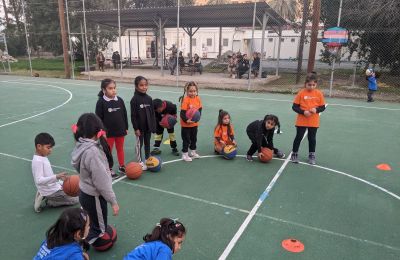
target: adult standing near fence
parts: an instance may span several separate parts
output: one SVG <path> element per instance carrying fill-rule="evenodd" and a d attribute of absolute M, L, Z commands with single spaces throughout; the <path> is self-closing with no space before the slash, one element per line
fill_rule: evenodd
<path fill-rule="evenodd" d="M 99 70 L 104 72 L 104 66 L 105 58 L 102 52 L 100 51 L 99 51 L 96 57 L 96 62 L 99 68 Z"/>
<path fill-rule="evenodd" d="M 114 69 L 117 69 L 117 64 L 120 64 L 121 60 L 121 59 L 120 55 L 118 51 L 115 51 L 112 56 L 113 66 L 114 64 Z"/>

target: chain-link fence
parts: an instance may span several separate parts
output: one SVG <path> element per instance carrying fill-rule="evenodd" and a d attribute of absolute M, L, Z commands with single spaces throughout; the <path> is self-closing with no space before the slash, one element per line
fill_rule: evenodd
<path fill-rule="evenodd" d="M 188 80 L 195 80 L 202 87 L 295 93 L 301 87 L 309 68 L 312 18 L 316 15 L 315 4 L 318 0 L 273 0 L 256 2 L 242 1 L 197 1 L 193 0 L 179 1 L 151 1 L 129 0 L 112 1 L 86 0 L 26 0 L 8 0 L 3 7 L 0 41 L 2 71 L 6 73 L 38 76 L 65 77 L 59 9 L 60 1 L 64 16 L 66 49 L 70 66 L 69 73 L 73 78 L 98 79 L 108 77 L 130 81 L 135 75 L 145 75 L 155 84 L 181 86 Z M 400 7 L 396 0 L 373 0 L 367 5 L 354 0 L 321 0 L 321 16 L 316 47 L 315 63 L 312 69 L 320 75 L 320 86 L 329 96 L 365 98 L 368 87 L 365 72 L 367 68 L 372 68 L 378 77 L 378 89 L 375 99 L 400 101 L 400 19 L 396 14 L 400 11 Z M 348 31 L 348 43 L 344 44 L 337 53 L 332 54 L 322 41 L 326 29 L 340 26 Z"/>

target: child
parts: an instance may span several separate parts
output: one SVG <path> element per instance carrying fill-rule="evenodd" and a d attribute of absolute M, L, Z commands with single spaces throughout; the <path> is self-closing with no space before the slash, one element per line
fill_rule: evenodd
<path fill-rule="evenodd" d="M 234 136 L 234 131 L 233 126 L 231 122 L 230 116 L 228 112 L 221 109 L 220 108 L 218 118 L 218 122 L 214 130 L 214 147 L 215 153 L 220 154 L 223 150 L 226 145 L 235 145 L 236 147 L 236 142 Z"/>
<path fill-rule="evenodd" d="M 151 154 L 153 155 L 157 155 L 161 153 L 160 147 L 163 137 L 164 128 L 160 124 L 163 117 L 167 114 L 177 117 L 177 109 L 176 105 L 171 102 L 167 101 L 163 101 L 159 99 L 153 99 L 153 103 L 155 114 L 156 122 L 156 130 L 154 148 Z M 173 155 L 179 156 L 179 153 L 177 149 L 177 145 L 174 131 L 174 127 L 166 129 L 169 135 L 170 144 L 172 151 Z"/>
<path fill-rule="evenodd" d="M 114 216 L 118 215 L 119 208 L 115 194 L 112 188 L 112 181 L 106 154 L 110 150 L 105 137 L 104 127 L 101 120 L 93 113 L 82 114 L 73 129 L 76 142 L 75 148 L 72 152 L 72 157 L 71 162 L 73 166 L 80 174 L 80 181 L 79 186 L 80 190 L 79 199 L 83 209 L 87 211 L 91 220 L 89 233 L 86 240 L 95 247 L 103 243 L 102 239 L 107 225 L 107 201 L 111 204 Z"/>
<path fill-rule="evenodd" d="M 373 96 L 375 92 L 376 92 L 378 87 L 377 82 L 378 75 L 371 69 L 367 69 L 366 72 L 366 79 L 368 82 L 368 87 L 367 102 L 374 102 Z"/>
<path fill-rule="evenodd" d="M 42 243 L 37 255 L 32 259 L 36 260 L 47 259 L 84 260 L 89 260 L 89 256 L 82 249 L 88 249 L 88 244 L 84 241 L 89 232 L 90 219 L 86 212 L 80 208 L 71 208 L 64 210 L 56 223 L 49 228 L 46 233 L 46 240 Z"/>
<path fill-rule="evenodd" d="M 297 132 L 293 144 L 291 159 L 292 163 L 298 163 L 298 150 L 301 142 L 306 130 L 308 130 L 309 152 L 308 163 L 313 165 L 316 164 L 315 150 L 316 146 L 316 135 L 319 124 L 320 118 L 319 114 L 325 110 L 325 100 L 322 92 L 316 89 L 318 81 L 316 73 L 309 73 L 306 78 L 305 83 L 305 88 L 299 91 L 294 100 L 292 108 L 297 114 L 296 126 Z"/>
<path fill-rule="evenodd" d="M 111 152 L 115 143 L 116 145 L 117 154 L 119 165 L 119 172 L 125 175 L 124 141 L 126 134 L 127 136 L 128 124 L 127 113 L 124 102 L 122 98 L 116 95 L 116 84 L 114 80 L 110 79 L 104 79 L 101 83 L 101 90 L 98 94 L 99 98 L 96 105 L 96 115 L 102 120 L 104 125 L 106 129 L 107 137 L 107 142 Z M 120 177 L 112 171 L 112 178 Z"/>
<path fill-rule="evenodd" d="M 154 228 L 151 234 L 148 234 L 143 237 L 144 243 L 140 245 L 133 250 L 124 257 L 124 260 L 144 259 L 149 260 L 168 259 L 172 259 L 172 255 L 177 253 L 181 248 L 183 242 L 185 238 L 186 232 L 185 227 L 179 221 L 167 218 L 162 218 L 158 224 Z"/>
<path fill-rule="evenodd" d="M 181 101 L 180 124 L 181 122 L 181 134 L 183 142 L 182 149 L 182 159 L 188 162 L 192 161 L 192 158 L 197 159 L 201 157 L 196 153 L 196 148 L 198 127 L 199 123 L 192 121 L 186 117 L 186 112 L 188 109 L 195 108 L 201 113 L 202 109 L 202 105 L 200 97 L 198 95 L 198 85 L 192 81 L 185 84 L 183 96 L 178 99 Z M 188 152 L 188 147 L 190 149 Z"/>
<path fill-rule="evenodd" d="M 40 212 L 42 209 L 41 204 L 44 199 L 47 206 L 54 207 L 77 204 L 79 201 L 77 197 L 71 197 L 65 194 L 58 180 L 65 180 L 67 175 L 65 172 L 54 174 L 50 163 L 47 156 L 51 154 L 53 146 L 55 145 L 55 141 L 51 135 L 47 133 L 40 133 L 35 138 L 35 145 L 36 151 L 32 161 L 32 173 L 37 190 L 34 202 L 34 208 L 35 212 Z"/>
<path fill-rule="evenodd" d="M 155 118 L 153 105 L 152 98 L 148 95 L 146 93 L 148 89 L 148 81 L 145 77 L 141 76 L 137 76 L 134 81 L 135 86 L 135 90 L 134 95 L 130 101 L 131 113 L 131 119 L 132 125 L 134 129 L 136 137 L 136 154 L 138 162 L 142 165 L 143 170 L 148 170 L 144 162 L 150 155 L 150 143 L 151 133 L 155 133 Z M 141 149 L 143 146 L 143 142 L 144 144 L 145 157 L 142 156 Z"/>
<path fill-rule="evenodd" d="M 248 136 L 252 143 L 247 153 L 246 157 L 247 161 L 253 161 L 252 155 L 258 150 L 258 157 L 260 158 L 264 155 L 260 152 L 262 147 L 266 147 L 274 151 L 275 156 L 279 158 L 284 158 L 285 154 L 278 149 L 274 147 L 273 142 L 274 131 L 276 126 L 278 127 L 278 133 L 280 130 L 280 125 L 278 117 L 274 115 L 266 115 L 263 120 L 257 120 L 253 122 L 248 125 L 246 131 Z"/>

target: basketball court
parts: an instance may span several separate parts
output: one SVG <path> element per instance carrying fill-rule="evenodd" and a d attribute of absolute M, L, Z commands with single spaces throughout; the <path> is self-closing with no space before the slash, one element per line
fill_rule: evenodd
<path fill-rule="evenodd" d="M 328 107 L 322 115 L 320 128 L 317 135 L 317 166 L 307 165 L 308 145 L 307 138 L 302 142 L 299 153 L 300 164 L 293 164 L 286 159 L 275 159 L 269 163 L 248 162 L 243 158 L 250 144 L 245 129 L 250 122 L 263 118 L 265 114 L 276 114 L 280 119 L 283 133 L 274 137 L 274 145 L 289 155 L 295 134 L 294 122 L 296 115 L 291 108 L 294 96 L 263 93 L 235 92 L 200 89 L 199 94 L 204 106 L 198 138 L 198 153 L 203 157 L 188 164 L 170 153 L 169 144 L 162 145 L 163 169 L 158 173 L 146 172 L 138 180 L 118 179 L 112 184 L 120 206 L 120 216 L 114 217 L 109 210 L 109 224 L 114 225 L 118 233 L 118 241 L 112 249 L 103 253 L 89 252 L 91 259 L 122 259 L 124 255 L 143 242 L 142 237 L 153 228 L 162 217 L 178 218 L 187 227 L 187 235 L 181 251 L 173 259 L 316 259 L 400 259 L 400 167 L 399 156 L 400 104 L 382 102 L 368 103 L 363 100 L 327 99 Z M 0 195 L 3 212 L 1 219 L 3 248 L 1 259 L 28 259 L 35 255 L 50 225 L 54 223 L 64 208 L 46 209 L 38 214 L 33 211 L 33 201 L 36 190 L 31 171 L 31 160 L 34 153 L 34 136 L 40 132 L 48 132 L 54 137 L 56 144 L 49 158 L 55 172 L 65 171 L 76 174 L 70 163 L 70 154 L 75 144 L 70 127 L 83 112 L 94 112 L 100 82 L 0 76 L 1 97 L 0 129 L 1 137 L 0 160 L 2 172 Z M 220 108 L 229 111 L 235 128 L 239 156 L 229 161 L 214 155 L 212 134 Z M 177 103 L 183 88 L 153 86 L 150 79 L 149 95 Z M 134 84 L 117 83 L 117 92 L 124 100 L 127 107 L 133 94 Z M 134 160 L 135 139 L 131 126 L 125 144 L 126 162 Z M 305 250 L 297 254 L 282 248 L 282 240 L 301 241 Z M 176 126 L 178 148 L 181 148 L 180 127 Z M 376 167 L 381 164 L 390 165 L 390 170 L 381 170 Z"/>

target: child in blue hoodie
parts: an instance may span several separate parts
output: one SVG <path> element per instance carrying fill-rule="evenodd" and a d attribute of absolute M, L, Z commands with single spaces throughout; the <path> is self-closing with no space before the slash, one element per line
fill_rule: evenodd
<path fill-rule="evenodd" d="M 367 69 L 366 72 L 366 79 L 368 82 L 368 91 L 367 98 L 368 96 L 367 102 L 374 102 L 373 96 L 375 92 L 376 92 L 378 88 L 377 81 L 378 75 L 371 69 Z"/>
<path fill-rule="evenodd" d="M 162 218 L 158 224 L 154 228 L 151 234 L 148 234 L 143 237 L 144 243 L 140 245 L 133 250 L 124 257 L 124 260 L 168 260 L 172 259 L 172 255 L 178 252 L 181 248 L 183 242 L 185 238 L 186 232 L 185 228 L 182 223 L 176 220 L 168 218 Z"/>
<path fill-rule="evenodd" d="M 109 164 L 106 156 L 110 154 L 110 150 L 104 135 L 105 135 L 104 127 L 100 118 L 92 113 L 87 113 L 80 116 L 76 125 L 72 126 L 76 143 L 75 147 L 72 153 L 71 163 L 80 175 L 79 189 L 80 187 L 79 201 L 82 207 L 88 214 L 91 220 L 89 233 L 86 239 L 91 245 L 96 248 L 104 244 L 103 240 L 107 240 L 106 230 L 108 230 L 107 219 L 107 202 L 111 204 L 114 216 L 118 215 L 119 209 L 115 193 L 112 188 L 112 181 Z"/>
<path fill-rule="evenodd" d="M 89 258 L 85 251 L 88 249 L 88 245 L 84 240 L 89 232 L 90 219 L 86 212 L 80 208 L 70 208 L 63 211 L 56 223 L 51 226 L 46 233 L 46 240 L 41 245 L 40 249 L 33 259 L 36 260 L 47 260 L 51 259 L 68 260 L 88 260 Z"/>

